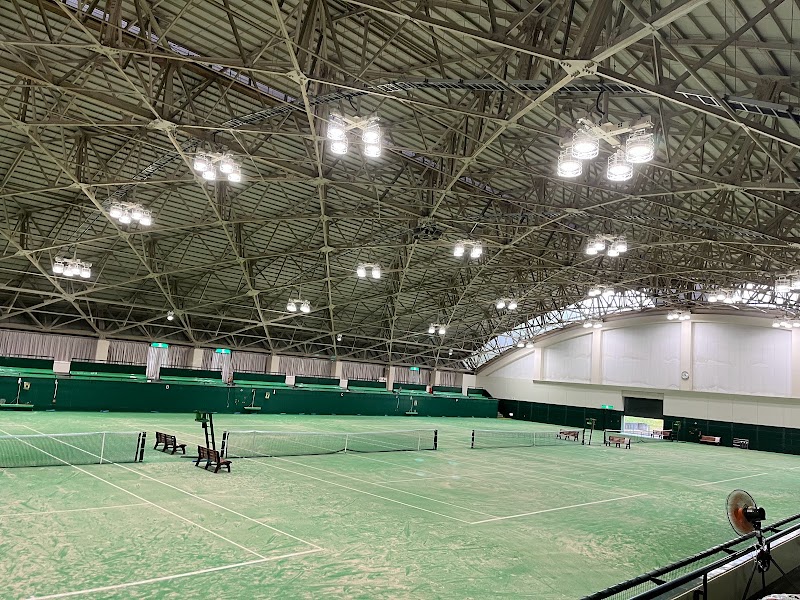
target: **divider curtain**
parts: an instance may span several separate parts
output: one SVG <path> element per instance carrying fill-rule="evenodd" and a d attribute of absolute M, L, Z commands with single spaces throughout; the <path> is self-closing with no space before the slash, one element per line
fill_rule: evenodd
<path fill-rule="evenodd" d="M 224 382 L 231 383 L 233 382 L 232 354 L 228 353 L 221 353 L 213 352 L 211 370 L 219 370 L 221 373 L 221 377 Z"/>
<path fill-rule="evenodd" d="M 262 373 L 266 373 L 266 367 L 269 354 L 251 352 L 239 351 L 234 350 L 232 353 L 232 365 L 234 372 L 241 372 Z"/>
<path fill-rule="evenodd" d="M 206 370 L 214 370 L 214 359 L 215 353 L 213 349 L 204 348 L 206 349 L 202 349 L 202 354 L 201 369 Z"/>
<path fill-rule="evenodd" d="M 167 362 L 164 366 L 175 368 L 189 368 L 191 361 L 191 354 L 192 348 L 185 346 L 169 346 L 168 353 Z"/>
<path fill-rule="evenodd" d="M 424 384 L 426 385 L 430 383 L 431 371 L 426 369 L 421 369 L 418 371 L 411 371 L 409 367 L 395 367 L 395 376 L 394 380 L 396 384 L 408 383 L 415 384 Z"/>
<path fill-rule="evenodd" d="M 97 339 L 77 336 L 69 336 L 10 330 L 0 330 L 0 353 L 5 356 L 52 358 L 58 361 L 69 361 L 73 360 L 94 361 L 97 345 Z"/>
<path fill-rule="evenodd" d="M 376 381 L 385 376 L 385 371 L 386 367 L 384 365 L 346 361 L 342 361 L 342 378 L 350 380 L 367 380 Z"/>
<path fill-rule="evenodd" d="M 441 371 L 439 376 L 440 386 L 453 387 L 461 387 L 463 379 L 463 374 L 454 372 L 446 371 Z"/>
<path fill-rule="evenodd" d="M 309 358 L 289 356 L 281 356 L 279 363 L 281 371 L 288 375 L 294 375 L 320 377 L 331 377 L 333 373 L 333 361 L 324 359 Z"/>
<path fill-rule="evenodd" d="M 149 344 L 142 342 L 136 342 L 117 340 L 110 340 L 107 362 L 112 363 L 119 363 L 135 365 L 145 365 L 147 362 Z"/>
<path fill-rule="evenodd" d="M 146 361 L 146 375 L 149 380 L 158 380 L 160 375 L 160 370 L 162 366 L 166 366 L 167 364 L 169 352 L 169 348 L 157 347 L 149 346 Z"/>

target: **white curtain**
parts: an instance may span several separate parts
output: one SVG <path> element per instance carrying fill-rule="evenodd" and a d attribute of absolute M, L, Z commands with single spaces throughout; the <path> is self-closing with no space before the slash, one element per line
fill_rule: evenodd
<path fill-rule="evenodd" d="M 680 347 L 681 323 L 673 322 L 606 330 L 602 334 L 602 359 L 601 363 L 603 383 L 636 387 L 652 387 L 666 389 L 678 389 L 680 382 Z"/>
<path fill-rule="evenodd" d="M 0 330 L 0 354 L 7 356 L 50 358 L 60 361 L 68 361 L 75 360 L 90 361 L 94 360 L 97 344 L 97 339 L 74 336 L 69 336 L 9 330 Z"/>
<path fill-rule="evenodd" d="M 430 383 L 431 371 L 426 369 L 421 369 L 418 371 L 411 371 L 409 367 L 395 367 L 395 376 L 394 381 L 399 384 L 406 383 L 427 385 Z"/>
<path fill-rule="evenodd" d="M 214 370 L 214 361 L 215 353 L 213 349 L 204 348 L 203 351 L 201 365 L 201 369 L 206 370 Z"/>
<path fill-rule="evenodd" d="M 119 363 L 135 365 L 145 365 L 147 362 L 149 344 L 142 342 L 136 342 L 116 340 L 110 340 L 107 362 L 112 363 Z"/>
<path fill-rule="evenodd" d="M 346 361 L 342 361 L 342 378 L 350 380 L 355 380 L 376 381 L 385 376 L 385 365 Z"/>
<path fill-rule="evenodd" d="M 554 381 L 589 383 L 591 379 L 592 334 L 588 334 L 557 343 L 544 349 L 543 360 L 543 380 Z"/>
<path fill-rule="evenodd" d="M 694 390 L 732 394 L 775 396 L 789 396 L 791 392 L 791 372 L 792 332 L 780 329 L 716 323 L 693 323 L 693 370 Z"/>
<path fill-rule="evenodd" d="M 281 356 L 279 362 L 280 368 L 286 375 L 322 377 L 331 377 L 333 370 L 333 361 L 322 359 L 288 356 Z"/>
<path fill-rule="evenodd" d="M 439 386 L 454 387 L 461 387 L 462 385 L 463 374 L 454 372 L 446 371 L 441 371 L 439 377 L 440 382 Z"/>
<path fill-rule="evenodd" d="M 234 350 L 232 353 L 232 367 L 235 372 L 265 373 L 267 364 L 268 354 L 251 352 L 239 351 Z"/>
<path fill-rule="evenodd" d="M 169 348 L 150 346 L 148 349 L 146 367 L 146 375 L 149 380 L 158 380 L 160 375 L 160 370 L 162 366 L 166 366 L 168 360 Z"/>
<path fill-rule="evenodd" d="M 213 355 L 211 369 L 220 371 L 223 382 L 232 383 L 233 379 L 233 373 L 231 353 L 220 353 L 214 352 Z"/>
<path fill-rule="evenodd" d="M 170 346 L 168 353 L 167 362 L 164 366 L 175 368 L 189 368 L 191 361 L 191 354 L 192 348 L 185 346 Z"/>

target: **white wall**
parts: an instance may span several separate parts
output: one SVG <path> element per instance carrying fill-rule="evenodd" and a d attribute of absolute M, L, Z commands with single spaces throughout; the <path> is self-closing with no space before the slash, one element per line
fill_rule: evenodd
<path fill-rule="evenodd" d="M 743 325 L 716 323 L 695 323 L 693 338 L 693 354 L 694 390 L 728 393 L 786 396 L 791 394 L 791 331 Z"/>
<path fill-rule="evenodd" d="M 678 322 L 663 323 L 615 329 L 603 332 L 602 339 L 602 383 L 611 384 L 668 389 L 678 389 L 680 381 L 680 348 L 681 326 Z"/>
<path fill-rule="evenodd" d="M 586 334 L 574 327 L 538 341 L 534 350 L 522 349 L 510 351 L 480 370 L 476 377 L 477 384 L 498 398 L 597 408 L 607 404 L 622 409 L 624 396 L 663 398 L 665 415 L 800 428 L 800 330 L 786 331 L 771 328 L 771 319 L 705 315 L 694 317 L 691 323 L 668 323 L 661 317 L 631 317 L 609 323 L 593 335 L 601 337 L 589 346 L 588 364 L 603 377 L 587 380 Z M 550 381 L 557 376 L 574 380 L 560 382 Z M 686 370 L 687 378 L 681 379 L 681 370 Z"/>
<path fill-rule="evenodd" d="M 573 382 L 590 383 L 591 376 L 592 335 L 588 334 L 565 340 L 544 348 L 543 353 L 543 379 L 549 381 Z"/>

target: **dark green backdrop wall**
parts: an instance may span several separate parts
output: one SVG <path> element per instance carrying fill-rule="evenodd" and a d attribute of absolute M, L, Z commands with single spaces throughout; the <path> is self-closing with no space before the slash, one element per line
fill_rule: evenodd
<path fill-rule="evenodd" d="M 336 389 L 326 390 L 309 390 L 263 386 L 236 386 L 172 383 L 151 383 L 75 377 L 58 379 L 58 389 L 54 399 L 56 378 L 24 376 L 24 380 L 30 382 L 30 389 L 21 391 L 20 402 L 33 404 L 35 410 L 137 411 L 188 412 L 200 409 L 216 412 L 240 412 L 254 400 L 263 413 L 366 415 L 404 415 L 413 407 L 422 416 L 497 417 L 497 400 L 486 398 L 449 397 L 407 392 L 396 394 L 382 390 L 351 392 Z M 17 393 L 17 377 L 0 377 L 0 398 L 8 402 L 13 401 Z"/>

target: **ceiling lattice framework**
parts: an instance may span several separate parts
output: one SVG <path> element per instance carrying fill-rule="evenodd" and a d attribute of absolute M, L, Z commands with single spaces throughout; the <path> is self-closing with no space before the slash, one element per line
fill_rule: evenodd
<path fill-rule="evenodd" d="M 800 3 L 795 0 L 390 1 L 380 0 L 100 0 L 13 0 L 0 3 L 0 303 L 0 325 L 117 337 L 452 368 L 498 334 L 582 299 L 590 282 L 605 282 L 629 290 L 648 290 L 668 304 L 703 286 L 771 283 L 774 274 L 795 268 L 800 240 L 798 86 Z M 623 184 L 605 180 L 605 153 L 576 180 L 559 179 L 554 172 L 560 141 L 581 117 L 622 121 L 651 116 L 657 141 L 656 159 Z M 325 142 L 326 123 L 332 111 L 356 117 L 379 113 L 385 136 L 381 159 L 332 155 Z M 244 182 L 208 184 L 191 171 L 191 158 L 200 147 L 234 152 L 242 163 Z M 123 226 L 108 216 L 111 199 L 139 202 L 153 211 L 153 227 Z M 599 232 L 626 236 L 631 249 L 620 258 L 588 257 L 582 251 L 587 238 Z M 71 253 L 94 264 L 90 282 L 53 276 L 54 257 Z M 452 256 L 455 241 L 480 238 L 486 251 L 478 262 Z M 307 317 L 285 312 L 288 297 L 308 298 L 314 310 Z M 360 263 L 381 263 L 380 281 L 358 280 L 354 269 Z M 517 312 L 496 311 L 495 299 L 512 296 L 521 300 Z M 448 324 L 446 337 L 426 334 L 431 322 Z"/>

